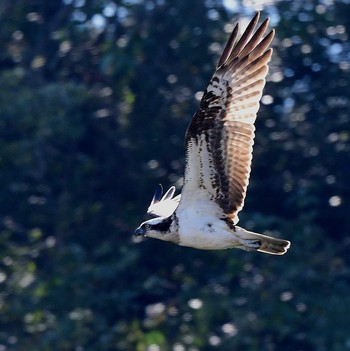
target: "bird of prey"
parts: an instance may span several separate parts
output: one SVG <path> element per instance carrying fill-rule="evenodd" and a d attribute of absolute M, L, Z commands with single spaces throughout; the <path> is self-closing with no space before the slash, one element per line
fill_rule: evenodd
<path fill-rule="evenodd" d="M 291 245 L 289 241 L 252 232 L 237 226 L 239 212 L 243 206 L 249 180 L 255 129 L 254 124 L 268 69 L 267 64 L 271 57 L 272 50 L 269 46 L 274 36 L 274 29 L 265 36 L 269 21 L 268 17 L 256 31 L 255 29 L 260 18 L 257 12 L 238 41 L 239 26 L 235 26 L 202 99 L 199 107 L 188 127 L 185 138 L 186 146 L 186 158 L 183 188 L 180 195 L 174 197 L 175 187 L 171 187 L 164 195 L 161 185 L 156 191 L 147 212 L 155 217 L 144 222 L 136 229 L 135 234 L 155 238 L 193 248 L 211 250 L 238 248 L 250 251 L 258 251 L 270 254 L 283 255 Z"/>

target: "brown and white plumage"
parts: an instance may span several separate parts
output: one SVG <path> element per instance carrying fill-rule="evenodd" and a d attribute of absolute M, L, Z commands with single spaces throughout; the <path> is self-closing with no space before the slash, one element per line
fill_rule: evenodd
<path fill-rule="evenodd" d="M 171 209 L 166 215 L 144 222 L 138 229 L 138 233 L 188 246 L 204 249 L 242 248 L 248 250 L 255 250 L 275 254 L 284 254 L 290 245 L 288 241 L 277 239 L 251 232 L 237 226 L 239 212 L 243 206 L 249 180 L 255 129 L 254 125 L 268 70 L 267 64 L 271 57 L 272 50 L 269 46 L 274 36 L 274 30 L 265 35 L 269 22 L 267 18 L 254 33 L 259 18 L 259 12 L 251 21 L 238 41 L 238 23 L 234 28 L 209 84 L 202 98 L 199 109 L 193 117 L 186 134 L 186 161 L 184 183 L 180 198 L 173 198 L 174 190 L 168 199 L 176 210 Z M 146 232 L 142 231 L 142 225 L 149 227 Z M 158 199 L 159 207 L 163 199 Z"/>
<path fill-rule="evenodd" d="M 186 179 L 194 167 L 198 167 L 199 183 L 202 178 L 211 179 L 211 184 L 206 185 L 212 199 L 218 202 L 227 217 L 235 223 L 238 221 L 237 213 L 242 208 L 249 180 L 251 162 L 252 158 L 252 148 L 254 141 L 254 124 L 268 69 L 267 63 L 271 57 L 272 49 L 267 49 L 274 36 L 273 30 L 260 42 L 268 26 L 267 18 L 249 41 L 259 18 L 258 13 L 250 23 L 238 43 L 234 45 L 238 35 L 238 23 L 235 27 L 221 57 L 215 72 L 202 98 L 200 107 L 189 126 L 186 137 L 187 153 L 191 153 L 192 146 L 204 138 L 208 150 L 212 155 L 212 165 L 207 170 L 207 175 L 200 163 L 188 162 L 186 166 L 185 183 L 182 193 L 189 191 L 193 191 L 202 184 L 196 184 L 197 179 Z"/>

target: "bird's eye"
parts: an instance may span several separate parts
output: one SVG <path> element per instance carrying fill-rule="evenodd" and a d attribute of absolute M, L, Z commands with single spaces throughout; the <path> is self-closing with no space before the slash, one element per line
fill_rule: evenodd
<path fill-rule="evenodd" d="M 145 224 L 145 229 L 147 230 L 151 229 L 151 225 L 149 224 Z"/>

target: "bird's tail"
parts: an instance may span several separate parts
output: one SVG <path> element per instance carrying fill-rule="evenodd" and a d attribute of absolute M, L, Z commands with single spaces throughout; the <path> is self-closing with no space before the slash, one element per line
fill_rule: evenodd
<path fill-rule="evenodd" d="M 266 253 L 271 254 L 278 255 L 282 255 L 286 253 L 290 246 L 290 242 L 286 240 L 276 238 L 260 234 L 248 231 L 242 228 L 236 227 L 245 232 L 243 236 L 246 244 L 247 245 L 246 250 L 255 250 Z"/>
<path fill-rule="evenodd" d="M 286 253 L 290 246 L 290 242 L 286 240 L 274 238 L 269 236 L 261 235 L 259 234 L 261 242 L 261 246 L 256 250 L 258 251 L 270 254 L 278 255 L 282 255 Z"/>

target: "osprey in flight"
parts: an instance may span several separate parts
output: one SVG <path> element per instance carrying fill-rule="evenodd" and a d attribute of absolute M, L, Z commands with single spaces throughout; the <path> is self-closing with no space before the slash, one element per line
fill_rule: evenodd
<path fill-rule="evenodd" d="M 171 187 L 164 195 L 161 185 L 156 191 L 147 212 L 156 217 L 142 223 L 135 231 L 135 235 L 141 235 L 172 242 L 182 246 L 211 250 L 234 248 L 280 255 L 284 254 L 290 246 L 290 242 L 246 230 L 236 225 L 238 221 L 238 212 L 242 209 L 249 180 L 255 129 L 254 124 L 268 69 L 267 64 L 272 54 L 272 49 L 268 48 L 274 36 L 274 29 L 264 37 L 269 21 L 268 17 L 254 33 L 260 15 L 257 13 L 238 41 L 238 23 L 234 28 L 209 84 L 202 98 L 199 109 L 193 117 L 186 134 L 186 162 L 184 180 L 181 195 L 174 197 L 175 187 Z"/>

